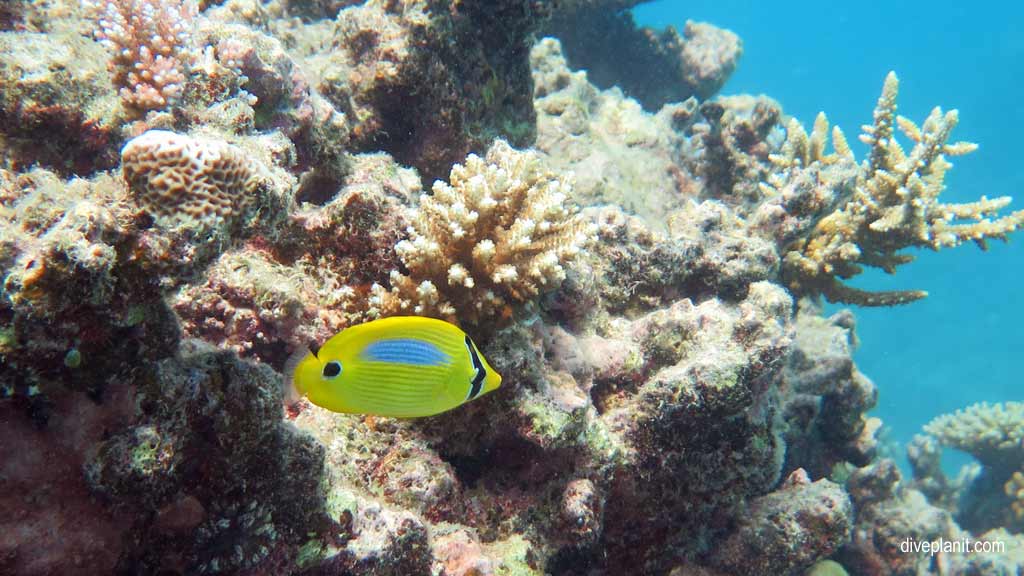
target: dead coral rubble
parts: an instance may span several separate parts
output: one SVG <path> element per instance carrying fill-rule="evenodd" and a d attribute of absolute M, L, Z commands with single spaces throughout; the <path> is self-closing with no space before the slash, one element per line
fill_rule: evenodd
<path fill-rule="evenodd" d="M 875 111 L 873 125 L 865 127 L 861 140 L 871 147 L 868 158 L 860 165 L 851 191 L 842 172 L 831 184 L 835 195 L 844 198 L 838 208 L 815 219 L 813 228 L 804 236 L 787 245 L 782 275 L 788 287 L 798 294 L 822 294 L 829 300 L 869 306 L 899 305 L 925 297 L 925 291 L 870 292 L 851 287 L 842 281 L 859 275 L 865 265 L 891 273 L 914 258 L 899 251 L 913 246 L 935 250 L 973 241 L 984 249 L 987 239 L 1003 239 L 1024 224 L 1024 210 L 993 219 L 1010 201 L 1009 196 L 961 204 L 942 204 L 938 198 L 944 188 L 945 172 L 952 166 L 945 158 L 973 152 L 977 145 L 964 142 L 948 143 L 949 137 L 958 120 L 957 112 L 935 108 L 920 127 L 902 116 L 896 116 L 897 76 L 891 72 L 887 77 Z M 808 169 L 827 174 L 829 165 L 853 162 L 853 155 L 841 130 L 832 130 L 834 153 L 826 153 L 829 126 L 824 114 L 820 114 L 810 135 L 793 120 L 787 125 L 787 139 L 780 153 L 771 157 L 777 172 L 764 187 L 767 196 L 779 194 L 800 180 Z M 896 127 L 914 144 L 908 153 L 895 138 Z"/>

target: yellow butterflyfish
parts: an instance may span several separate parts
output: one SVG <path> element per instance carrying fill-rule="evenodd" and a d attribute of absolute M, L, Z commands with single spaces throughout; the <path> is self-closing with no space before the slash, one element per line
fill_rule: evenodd
<path fill-rule="evenodd" d="M 493 370 L 472 340 L 459 328 L 445 321 L 422 317 L 390 317 L 350 327 L 331 338 L 317 350 L 310 351 L 295 367 L 293 379 L 296 390 L 318 406 L 337 412 L 366 414 L 393 417 L 417 417 L 433 415 L 452 409 L 500 387 L 501 376 Z"/>

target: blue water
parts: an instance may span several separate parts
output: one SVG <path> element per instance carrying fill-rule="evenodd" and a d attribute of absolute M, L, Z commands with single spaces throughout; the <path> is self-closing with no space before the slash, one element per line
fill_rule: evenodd
<path fill-rule="evenodd" d="M 984 196 L 1017 195 L 1011 209 L 1024 209 L 1024 99 L 1024 35 L 1014 32 L 1024 21 L 1024 4 L 1007 2 L 887 2 L 872 0 L 846 4 L 797 1 L 778 3 L 725 0 L 670 0 L 641 5 L 634 12 L 639 24 L 660 27 L 671 24 L 681 29 L 687 19 L 710 22 L 740 34 L 745 50 L 738 69 L 721 93 L 764 93 L 774 98 L 809 128 L 817 112 L 825 110 L 831 122 L 842 127 L 853 144 L 861 125 L 869 122 L 886 73 L 894 69 L 900 78 L 899 113 L 921 123 L 934 105 L 960 110 L 960 123 L 952 139 L 978 142 L 981 148 L 971 155 L 952 159 L 956 167 L 947 175 L 946 202 L 965 202 Z M 985 253 L 972 244 L 939 252 L 918 252 L 919 259 L 892 275 L 868 273 L 853 283 L 868 289 L 927 289 L 931 297 L 907 306 L 883 309 L 855 309 L 861 346 L 856 355 L 857 365 L 879 385 L 880 399 L 875 414 L 883 419 L 895 441 L 906 441 L 934 416 L 980 401 L 1024 400 L 1021 360 L 1024 355 L 1022 284 L 1024 277 L 1024 234 L 1022 230 L 1008 245 L 996 240 Z M 854 150 L 863 159 L 863 147 Z"/>

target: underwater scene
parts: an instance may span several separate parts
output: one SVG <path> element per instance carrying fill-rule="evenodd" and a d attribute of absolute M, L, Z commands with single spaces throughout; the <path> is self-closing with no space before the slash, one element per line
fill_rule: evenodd
<path fill-rule="evenodd" d="M 788 3 L 694 0 L 0 0 L 0 575 L 599 576 L 1024 576 L 1024 397 L 1019 364 L 1024 307 L 1021 298 L 1024 169 L 1016 137 L 1024 128 L 1023 7 L 1007 3 L 910 2 Z"/>

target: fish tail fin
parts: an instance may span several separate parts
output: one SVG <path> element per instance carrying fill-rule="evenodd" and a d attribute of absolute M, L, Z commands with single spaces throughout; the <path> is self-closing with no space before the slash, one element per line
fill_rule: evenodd
<path fill-rule="evenodd" d="M 283 369 L 283 401 L 284 405 L 291 408 L 298 404 L 302 399 L 304 395 L 299 389 L 295 381 L 296 369 L 303 359 L 312 352 L 305 346 L 299 346 L 294 350 L 285 363 Z"/>

